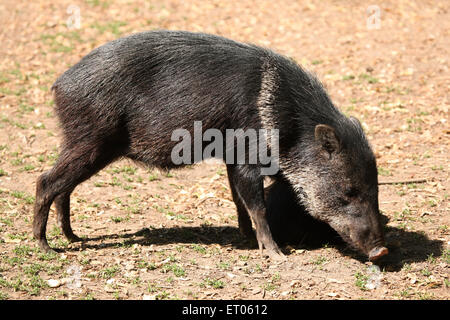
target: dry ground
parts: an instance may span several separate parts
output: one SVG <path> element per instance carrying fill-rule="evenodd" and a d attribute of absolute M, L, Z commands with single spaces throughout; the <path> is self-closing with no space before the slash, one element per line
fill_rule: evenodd
<path fill-rule="evenodd" d="M 448 115 L 450 84 L 449 73 L 450 7 L 448 1 L 379 1 L 380 24 L 378 29 L 367 28 L 367 5 L 361 1 L 127 1 L 98 0 L 80 1 L 31 1 L 1 0 L 0 8 L 0 299 L 372 299 L 449 299 L 449 132 Z M 86 238 L 83 243 L 69 244 L 56 226 L 53 208 L 50 214 L 48 234 L 52 246 L 64 249 L 62 254 L 41 254 L 30 234 L 36 177 L 51 167 L 57 157 L 60 133 L 54 113 L 50 88 L 56 77 L 94 48 L 112 39 L 135 32 L 158 28 L 203 31 L 270 47 L 292 58 L 317 73 L 326 85 L 334 102 L 346 113 L 360 118 L 377 155 L 380 180 L 387 181 L 425 178 L 425 183 L 380 185 L 380 208 L 388 218 L 387 239 L 391 254 L 379 271 L 363 258 L 342 248 L 325 245 L 319 248 L 284 248 L 289 254 L 287 262 L 277 265 L 260 257 L 255 245 L 240 238 L 224 166 L 220 164 L 203 164 L 168 173 L 141 168 L 128 161 L 114 163 L 76 189 L 72 197 L 72 223 L 77 234 Z M 73 4 L 80 9 L 81 29 L 68 29 L 68 9 Z"/>

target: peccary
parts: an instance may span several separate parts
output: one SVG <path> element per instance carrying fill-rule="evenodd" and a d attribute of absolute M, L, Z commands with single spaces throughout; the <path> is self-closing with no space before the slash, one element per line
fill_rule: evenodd
<path fill-rule="evenodd" d="M 123 157 L 154 167 L 173 168 L 187 164 L 173 162 L 173 150 L 178 144 L 171 135 L 181 127 L 189 134 L 194 131 L 195 122 L 201 121 L 202 130 L 213 129 L 224 135 L 230 129 L 256 129 L 279 130 L 278 139 L 263 136 L 257 141 L 266 140 L 272 161 L 280 168 L 271 178 L 287 180 L 295 191 L 297 197 L 312 216 L 329 224 L 348 242 L 354 244 L 373 259 L 388 253 L 383 246 L 383 235 L 379 222 L 377 176 L 375 159 L 358 121 L 344 115 L 334 106 L 320 82 L 292 60 L 267 49 L 230 40 L 219 36 L 179 31 L 151 31 L 134 34 L 105 44 L 93 50 L 58 78 L 52 87 L 56 113 L 62 128 L 63 140 L 60 156 L 52 169 L 39 177 L 36 184 L 33 232 L 43 250 L 50 250 L 46 237 L 46 226 L 51 203 L 55 203 L 59 223 L 65 236 L 72 241 L 81 240 L 73 233 L 70 223 L 70 195 L 76 186 L 112 162 Z M 252 220 L 255 226 L 260 252 L 264 247 L 272 258 L 281 259 L 285 257 L 273 239 L 267 222 L 263 183 L 265 163 L 238 162 L 228 161 L 228 154 L 238 151 L 226 144 L 224 153 L 215 153 L 215 157 L 227 158 L 227 171 L 233 198 L 237 208 L 239 227 L 244 235 L 253 236 Z M 199 162 L 198 151 L 194 143 L 194 162 Z"/>

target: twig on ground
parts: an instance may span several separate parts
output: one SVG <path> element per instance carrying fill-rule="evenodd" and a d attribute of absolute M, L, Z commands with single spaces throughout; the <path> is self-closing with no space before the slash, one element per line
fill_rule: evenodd
<path fill-rule="evenodd" d="M 418 183 L 424 183 L 428 181 L 429 180 L 422 178 L 424 179 L 417 179 L 403 180 L 385 181 L 379 181 L 378 184 L 379 185 L 399 184 L 403 184 Z"/>

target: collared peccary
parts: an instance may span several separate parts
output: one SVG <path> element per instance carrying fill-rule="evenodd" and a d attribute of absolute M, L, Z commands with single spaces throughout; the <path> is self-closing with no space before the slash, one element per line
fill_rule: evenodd
<path fill-rule="evenodd" d="M 201 121 L 203 130 L 213 128 L 223 133 L 230 129 L 279 129 L 279 139 L 279 156 L 276 160 L 280 169 L 272 178 L 285 179 L 292 185 L 298 198 L 313 216 L 328 223 L 348 241 L 355 244 L 372 258 L 385 254 L 382 230 L 379 223 L 377 177 L 375 159 L 358 121 L 345 116 L 336 109 L 318 80 L 290 59 L 258 46 L 246 44 L 207 34 L 172 31 L 150 31 L 136 34 L 110 42 L 94 50 L 58 78 L 52 87 L 56 112 L 62 128 L 63 140 L 60 156 L 52 169 L 38 177 L 34 213 L 33 232 L 43 250 L 50 250 L 45 235 L 50 204 L 55 203 L 59 223 L 66 237 L 72 241 L 80 240 L 72 231 L 70 224 L 70 195 L 76 186 L 113 161 L 125 157 L 152 166 L 164 168 L 178 167 L 170 156 L 176 143 L 170 138 L 175 129 L 184 128 L 191 132 L 195 121 Z M 265 248 L 272 258 L 285 258 L 272 238 L 266 218 L 263 182 L 262 163 L 227 163 L 227 171 L 233 198 L 237 208 L 239 227 L 243 234 L 251 236 L 253 221 L 260 250 Z"/>
<path fill-rule="evenodd" d="M 326 223 L 312 217 L 307 211 L 303 204 L 297 200 L 297 197 L 293 189 L 288 182 L 281 179 L 272 183 L 265 188 L 266 214 L 267 219 L 273 238 L 278 245 L 303 245 L 311 247 L 315 247 L 322 246 L 326 244 L 335 245 L 339 245 L 344 243 L 339 234 Z"/>

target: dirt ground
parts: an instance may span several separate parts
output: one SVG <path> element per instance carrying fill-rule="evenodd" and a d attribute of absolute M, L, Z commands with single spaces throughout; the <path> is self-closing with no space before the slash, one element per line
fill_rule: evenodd
<path fill-rule="evenodd" d="M 131 1 L 125 0 L 33 1 L 1 0 L 0 8 L 0 299 L 449 299 L 450 226 L 449 211 L 449 91 L 450 6 L 448 1 L 378 1 L 379 17 L 364 1 L 212 1 Z M 380 185 L 380 208 L 388 220 L 386 235 L 390 256 L 378 267 L 344 247 L 325 245 L 318 247 L 286 247 L 287 262 L 275 264 L 260 256 L 256 245 L 240 237 L 224 164 L 204 163 L 177 171 L 163 172 L 141 167 L 126 160 L 114 163 L 77 188 L 71 197 L 72 225 L 76 234 L 85 238 L 81 243 L 69 244 L 56 226 L 55 211 L 51 210 L 47 232 L 51 247 L 63 249 L 59 254 L 42 254 L 30 234 L 36 177 L 51 167 L 58 155 L 60 136 L 50 88 L 56 77 L 94 48 L 110 40 L 132 33 L 152 29 L 177 29 L 212 33 L 269 47 L 294 59 L 317 74 L 325 84 L 334 102 L 344 112 L 361 120 L 376 153 L 380 180 L 386 182 L 425 179 L 421 182 Z"/>

